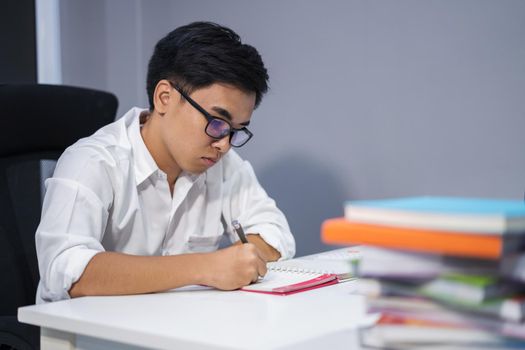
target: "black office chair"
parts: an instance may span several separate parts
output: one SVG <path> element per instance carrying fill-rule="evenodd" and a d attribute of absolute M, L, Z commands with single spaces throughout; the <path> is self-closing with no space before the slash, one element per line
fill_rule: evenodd
<path fill-rule="evenodd" d="M 17 322 L 17 310 L 20 306 L 34 304 L 39 275 L 36 255 L 34 235 L 40 219 L 42 202 L 44 191 L 44 180 L 52 175 L 56 161 L 65 148 L 81 138 L 91 134 L 104 125 L 114 121 L 118 102 L 113 94 L 89 89 L 65 86 L 47 85 L 0 85 L 0 120 L 2 133 L 0 140 L 0 349 L 35 350 L 40 348 L 39 328 Z"/>

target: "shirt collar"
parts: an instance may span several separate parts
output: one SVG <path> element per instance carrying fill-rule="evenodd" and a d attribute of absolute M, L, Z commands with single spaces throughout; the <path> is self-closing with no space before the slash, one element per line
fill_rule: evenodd
<path fill-rule="evenodd" d="M 141 183 L 152 175 L 160 170 L 157 165 L 146 146 L 140 132 L 140 114 L 148 111 L 144 109 L 135 108 L 131 111 L 134 113 L 133 119 L 128 128 L 128 133 L 132 149 L 135 177 L 137 185 L 141 184 Z"/>

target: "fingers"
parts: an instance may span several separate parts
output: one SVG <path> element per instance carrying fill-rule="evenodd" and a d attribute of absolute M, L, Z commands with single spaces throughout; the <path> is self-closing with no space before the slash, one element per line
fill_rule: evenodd
<path fill-rule="evenodd" d="M 243 257 L 241 264 L 241 270 L 244 270 L 243 273 L 246 279 L 244 281 L 243 285 L 245 285 L 256 282 L 258 281 L 259 277 L 263 277 L 267 273 L 266 262 L 261 253 L 255 245 L 250 243 L 246 243 L 239 247 L 243 252 L 244 259 Z"/>
<path fill-rule="evenodd" d="M 249 243 L 239 245 L 235 245 L 225 249 L 210 254 L 219 258 L 213 265 L 212 269 L 215 270 L 214 279 L 211 285 L 224 290 L 231 290 L 239 288 L 258 281 L 259 277 L 264 277 L 267 272 L 266 261 L 256 245 Z"/>
<path fill-rule="evenodd" d="M 255 280 L 257 280 L 259 276 L 263 277 L 265 276 L 267 272 L 267 268 L 266 264 L 267 262 L 264 258 L 262 254 L 255 244 L 247 243 L 246 246 L 247 248 L 251 249 L 251 253 L 254 255 L 253 266 L 255 267 L 255 271 L 257 275 Z"/>
<path fill-rule="evenodd" d="M 267 273 L 267 269 L 266 262 L 262 259 L 258 257 L 257 257 L 255 261 L 255 264 L 254 275 L 251 282 L 253 283 L 258 281 L 260 277 L 264 277 Z"/>
<path fill-rule="evenodd" d="M 258 258 L 256 264 L 257 262 L 257 268 L 258 276 L 264 277 L 265 276 L 267 272 L 267 268 L 266 261 L 260 258 Z"/>

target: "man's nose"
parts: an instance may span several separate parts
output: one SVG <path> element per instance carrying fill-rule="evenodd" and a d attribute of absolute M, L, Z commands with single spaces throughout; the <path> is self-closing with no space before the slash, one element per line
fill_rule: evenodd
<path fill-rule="evenodd" d="M 222 153 L 226 153 L 229 149 L 231 147 L 230 142 L 230 135 L 228 134 L 222 138 L 214 141 L 212 144 L 212 146 L 216 148 Z"/>

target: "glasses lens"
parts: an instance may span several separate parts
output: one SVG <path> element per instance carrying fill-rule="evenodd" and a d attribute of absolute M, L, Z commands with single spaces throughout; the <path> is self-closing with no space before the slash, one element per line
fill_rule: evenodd
<path fill-rule="evenodd" d="M 243 145 L 251 138 L 251 134 L 249 134 L 246 130 L 242 129 L 238 130 L 235 130 L 232 136 L 230 141 L 231 145 L 235 147 L 239 147 Z"/>
<path fill-rule="evenodd" d="M 225 121 L 217 118 L 212 118 L 209 122 L 206 128 L 206 133 L 211 137 L 219 139 L 229 135 L 231 129 L 229 124 Z"/>

